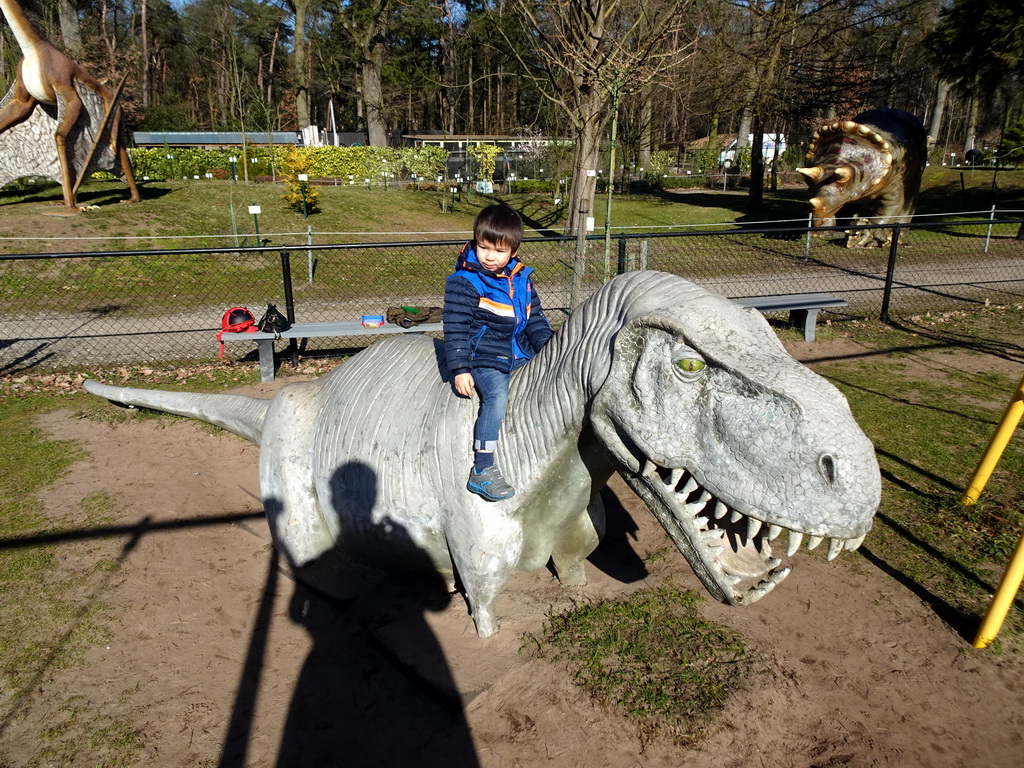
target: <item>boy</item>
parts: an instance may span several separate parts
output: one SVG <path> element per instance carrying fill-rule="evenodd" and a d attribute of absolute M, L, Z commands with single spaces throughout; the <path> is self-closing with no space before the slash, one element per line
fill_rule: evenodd
<path fill-rule="evenodd" d="M 511 372 L 524 364 L 550 339 L 552 332 L 531 281 L 532 270 L 516 259 L 524 228 L 518 212 L 505 205 L 490 205 L 479 212 L 474 223 L 473 240 L 466 244 L 457 260 L 456 270 L 446 281 L 443 319 L 445 352 L 455 391 L 463 397 L 471 397 L 476 390 L 481 402 L 474 430 L 474 462 L 467 485 L 468 490 L 490 501 L 506 499 L 515 494 L 494 463 L 494 453 L 507 406 Z"/>

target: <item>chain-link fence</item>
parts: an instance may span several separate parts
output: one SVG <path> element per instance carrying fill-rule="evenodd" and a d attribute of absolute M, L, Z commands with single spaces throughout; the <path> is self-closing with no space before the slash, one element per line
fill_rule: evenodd
<path fill-rule="evenodd" d="M 11 255 L 0 256 L 0 278 L 4 299 L 0 317 L 0 374 L 34 369 L 129 364 L 167 365 L 216 359 L 221 316 L 227 308 L 243 304 L 258 316 L 272 302 L 299 322 L 359 320 L 363 314 L 384 314 L 388 306 L 441 306 L 444 282 L 464 241 L 447 240 L 367 244 Z M 533 268 L 546 310 L 556 325 L 604 280 L 624 270 L 653 269 L 680 275 L 729 297 L 825 292 L 847 299 L 849 307 L 828 313 L 832 318 L 903 316 L 984 303 L 1006 304 L 1024 302 L 1024 224 L 1019 220 L 971 221 L 950 219 L 884 228 L 858 228 L 850 237 L 869 236 L 881 242 L 878 248 L 846 248 L 843 230 L 732 227 L 716 231 L 525 239 L 520 253 Z M 346 350 L 367 342 L 364 337 L 310 340 L 308 349 Z M 251 346 L 235 343 L 227 348 L 231 359 L 254 355 Z"/>

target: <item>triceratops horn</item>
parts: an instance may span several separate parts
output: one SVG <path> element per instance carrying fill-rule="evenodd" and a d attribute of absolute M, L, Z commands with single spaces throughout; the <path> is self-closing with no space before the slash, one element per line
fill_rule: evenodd
<path fill-rule="evenodd" d="M 843 183 L 847 182 L 852 178 L 853 174 L 852 169 L 846 166 L 840 166 L 834 169 L 834 174 L 839 181 Z"/>
<path fill-rule="evenodd" d="M 806 177 L 811 182 L 816 182 L 821 178 L 825 170 L 819 166 L 811 166 L 813 167 L 796 168 L 797 172 Z"/>

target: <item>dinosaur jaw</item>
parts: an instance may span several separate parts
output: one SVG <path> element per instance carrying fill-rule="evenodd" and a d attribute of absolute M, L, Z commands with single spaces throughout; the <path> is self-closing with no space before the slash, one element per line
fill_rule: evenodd
<path fill-rule="evenodd" d="M 648 459 L 643 462 L 639 473 L 625 472 L 620 473 L 634 491 L 645 500 L 710 593 L 723 602 L 734 605 L 747 604 L 757 601 L 785 579 L 791 570 L 773 555 L 773 547 L 783 543 L 782 534 L 786 532 L 785 555 L 792 558 L 805 540 L 805 533 L 766 522 L 768 515 L 757 510 L 741 512 L 700 485 L 690 471 L 680 468 L 663 467 Z M 830 538 L 827 559 L 832 560 L 844 550 L 856 550 L 864 536 L 852 539 Z M 825 537 L 807 535 L 808 550 L 814 550 Z"/>

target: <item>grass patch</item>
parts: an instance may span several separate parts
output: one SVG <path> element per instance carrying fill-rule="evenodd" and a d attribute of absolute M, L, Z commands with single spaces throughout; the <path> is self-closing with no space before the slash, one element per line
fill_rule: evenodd
<path fill-rule="evenodd" d="M 666 586 L 641 590 L 621 600 L 588 602 L 550 617 L 544 625 L 540 639 L 531 637 L 539 657 L 549 656 L 565 662 L 575 682 L 597 700 L 621 710 L 646 738 L 666 735 L 681 742 L 693 741 L 713 718 L 750 664 L 740 635 L 703 619 L 697 610 L 701 599 L 695 593 Z"/>
<path fill-rule="evenodd" d="M 1018 479 L 1024 474 L 1024 443 L 1018 434 L 1010 441 L 977 504 L 963 507 L 959 500 L 1019 382 L 1020 367 L 992 365 L 991 353 L 1020 357 L 1019 329 L 1024 321 L 1024 308 L 993 307 L 973 312 L 951 312 L 912 318 L 899 328 L 865 321 L 858 324 L 856 338 L 876 349 L 876 354 L 814 367 L 844 392 L 859 423 L 874 443 L 883 475 L 883 500 L 876 524 L 864 545 L 866 555 L 917 592 L 959 631 L 970 634 L 985 611 L 1024 527 L 1024 492 Z M 1018 597 L 1000 635 L 1007 647 L 1020 648 L 1024 631 L 1024 602 Z"/>
<path fill-rule="evenodd" d="M 103 596 L 111 575 L 120 568 L 120 560 L 102 557 L 84 574 L 61 565 L 62 556 L 91 545 L 26 542 L 33 536 L 59 532 L 55 522 L 43 515 L 40 494 L 63 475 L 70 465 L 85 455 L 72 441 L 50 439 L 33 425 L 36 416 L 75 401 L 75 397 L 59 399 L 50 392 L 29 392 L 13 395 L 8 380 L 0 390 L 0 427 L 5 435 L 5 450 L 0 453 L 0 537 L 4 549 L 0 562 L 0 651 L 0 703 L 5 721 L 18 720 L 36 688 L 48 681 L 53 672 L 79 663 L 86 649 L 107 637 L 111 611 Z M 94 741 L 108 757 L 91 764 L 115 767 L 131 765 L 139 748 L 129 725 L 111 720 L 98 712 L 69 703 L 38 738 L 44 747 L 27 765 L 72 764 L 57 758 L 76 754 L 83 739 Z M 113 498 L 101 493 L 81 499 L 76 515 L 90 521 L 95 517 L 110 517 L 116 511 Z M 48 733 L 54 728 L 68 729 L 67 739 Z"/>

